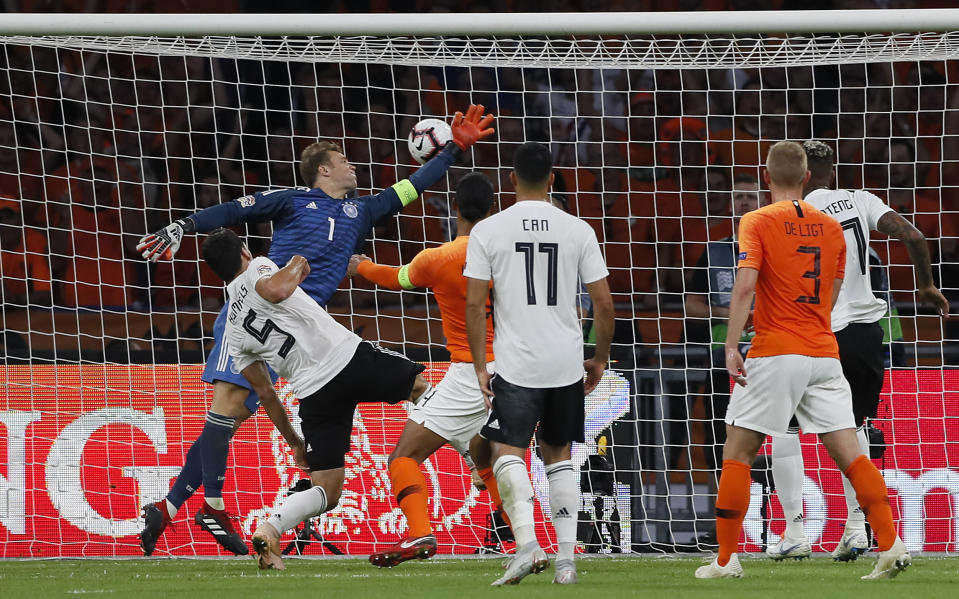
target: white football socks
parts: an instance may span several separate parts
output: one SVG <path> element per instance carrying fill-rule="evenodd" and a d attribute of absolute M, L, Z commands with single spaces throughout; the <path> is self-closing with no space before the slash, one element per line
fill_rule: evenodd
<path fill-rule="evenodd" d="M 786 437 L 773 437 L 772 448 L 772 471 L 777 494 L 783 509 L 786 525 L 784 537 L 795 540 L 805 538 L 803 523 L 803 494 L 804 466 L 799 435 L 790 435 Z"/>
<path fill-rule="evenodd" d="M 533 490 L 526 467 L 525 461 L 521 457 L 510 455 L 504 455 L 497 459 L 493 467 L 493 471 L 503 503 L 503 507 L 509 517 L 518 549 L 532 543 L 536 543 L 534 527 Z"/>
<path fill-rule="evenodd" d="M 178 508 L 172 504 L 169 500 L 165 499 L 164 502 L 167 512 L 171 520 L 175 517 L 178 511 Z"/>
<path fill-rule="evenodd" d="M 206 497 L 205 502 L 213 509 L 221 511 L 225 509 L 225 505 L 224 500 L 220 497 Z"/>
<path fill-rule="evenodd" d="M 557 537 L 558 548 L 556 560 L 572 560 L 574 556 L 580 500 L 580 491 L 579 470 L 575 468 L 570 460 L 564 460 L 549 465 L 545 467 L 549 488 L 549 499 L 552 521 Z"/>
<path fill-rule="evenodd" d="M 314 486 L 309 489 L 295 493 L 285 498 L 279 509 L 267 519 L 267 523 L 274 527 L 281 535 L 286 531 L 291 529 L 307 519 L 319 515 L 327 510 L 327 494 L 322 486 Z"/>
<path fill-rule="evenodd" d="M 856 496 L 856 492 L 848 478 L 843 475 L 842 482 L 847 508 L 847 518 L 845 528 L 845 532 L 858 531 L 865 531 L 865 515 L 858 503 Z M 870 457 L 870 447 L 868 437 L 864 427 L 860 427 L 856 433 L 860 448 L 863 454 Z"/>

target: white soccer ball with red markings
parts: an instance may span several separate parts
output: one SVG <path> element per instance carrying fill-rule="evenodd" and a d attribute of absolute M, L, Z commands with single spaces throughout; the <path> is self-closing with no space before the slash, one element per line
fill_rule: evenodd
<path fill-rule="evenodd" d="M 419 164 L 423 164 L 438 154 L 452 138 L 451 128 L 445 121 L 434 118 L 428 118 L 420 121 L 411 129 L 408 139 L 408 148 L 411 155 Z"/>

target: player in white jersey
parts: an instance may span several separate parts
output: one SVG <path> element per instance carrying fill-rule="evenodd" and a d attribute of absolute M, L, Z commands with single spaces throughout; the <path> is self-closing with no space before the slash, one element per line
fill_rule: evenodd
<path fill-rule="evenodd" d="M 234 232 L 218 228 L 203 243 L 203 258 L 228 285 L 229 303 L 224 336 L 236 369 L 248 380 L 272 420 L 293 450 L 298 465 L 309 470 L 313 487 L 289 496 L 272 516 L 259 522 L 252 539 L 260 568 L 284 569 L 279 546 L 280 535 L 305 520 L 337 506 L 344 481 L 344 455 L 349 452 L 354 411 L 358 402 L 397 402 L 421 397 L 431 389 L 421 375 L 423 366 L 364 341 L 338 323 L 298 285 L 309 275 L 310 266 L 304 257 L 295 255 L 282 270 L 266 257 L 254 257 Z M 271 383 L 266 364 L 287 381 L 300 401 L 299 413 L 303 439 L 295 433 Z"/>
<path fill-rule="evenodd" d="M 868 254 L 871 231 L 879 231 L 906 244 L 916 273 L 919 300 L 933 305 L 940 315 L 948 314 L 949 303 L 933 283 L 929 252 L 923 234 L 878 197 L 866 191 L 833 189 L 835 175 L 833 150 L 820 141 L 808 141 L 803 144 L 811 177 L 804 190 L 805 201 L 839 221 L 842 226 L 846 243 L 845 279 L 831 314 L 831 325 L 837 339 L 843 372 L 852 389 L 852 400 L 860 448 L 865 455 L 870 455 L 866 420 L 876 417 L 884 371 L 883 332 L 878 322 L 888 311 L 887 303 L 874 295 L 869 274 Z M 780 542 L 766 551 L 775 560 L 810 556 L 811 548 L 803 529 L 803 498 L 804 466 L 798 434 L 798 425 L 794 419 L 790 426 L 791 437 L 773 437 L 772 462 L 773 476 L 786 521 L 786 529 Z M 859 506 L 855 492 L 847 478 L 842 477 L 847 507 L 847 519 L 843 536 L 831 555 L 837 561 L 852 561 L 869 549 L 870 544 L 865 528 L 865 516 Z"/>
<path fill-rule="evenodd" d="M 608 274 L 593 230 L 584 222 L 551 205 L 548 192 L 553 181 L 552 158 L 547 147 L 531 141 L 517 148 L 510 179 L 516 190 L 516 204 L 478 223 L 471 231 L 464 274 L 467 280 L 466 327 L 477 378 L 491 411 L 480 434 L 491 442 L 493 470 L 518 548 L 504 575 L 492 585 L 516 584 L 528 574 L 541 572 L 549 563 L 536 539 L 533 524 L 533 493 L 524 458 L 537 424 L 549 488 L 550 515 L 557 535 L 558 547 L 554 582 L 568 584 L 578 581 L 573 559 L 579 506 L 579 472 L 571 463 L 570 443 L 584 441 L 584 397 L 596 387 L 608 361 L 614 321 L 612 301 L 606 278 Z M 575 301 L 581 280 L 593 301 L 596 350 L 593 358 L 584 362 L 582 332 Z M 485 360 L 486 306 L 492 280 L 495 372 L 491 380 Z"/>

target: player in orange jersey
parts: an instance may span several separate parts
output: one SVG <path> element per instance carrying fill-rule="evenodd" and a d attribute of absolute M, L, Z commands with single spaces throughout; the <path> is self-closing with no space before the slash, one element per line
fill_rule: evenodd
<path fill-rule="evenodd" d="M 448 371 L 433 393 L 413 409 L 399 440 L 389 459 L 389 470 L 393 491 L 409 525 L 409 536 L 387 551 L 371 554 L 370 563 L 382 567 L 391 567 L 410 559 L 424 559 L 433 555 L 438 547 L 428 517 L 428 487 L 419 465 L 447 442 L 468 459 L 471 449 L 476 455 L 480 476 L 497 507 L 502 507 L 490 466 L 488 444 L 477 436 L 487 417 L 487 410 L 473 369 L 472 358 L 466 334 L 465 313 L 466 280 L 463 275 L 469 233 L 474 225 L 488 215 L 493 199 L 493 188 L 489 178 L 479 173 L 471 173 L 461 178 L 456 189 L 458 236 L 440 247 L 423 250 L 406 266 L 392 267 L 375 264 L 365 256 L 353 255 L 348 274 L 359 274 L 378 285 L 392 289 L 432 288 L 439 305 L 443 329 L 451 359 Z M 489 370 L 493 370 L 492 325 L 490 321 L 487 332 L 486 357 Z"/>
<path fill-rule="evenodd" d="M 880 554 L 873 572 L 863 579 L 892 578 L 911 563 L 911 557 L 896 533 L 883 476 L 861 451 L 856 436 L 850 388 L 843 375 L 830 315 L 844 277 L 845 243 L 839 222 L 803 201 L 803 187 L 810 177 L 803 147 L 793 142 L 779 142 L 770 149 L 762 177 L 769 187 L 773 203 L 744 216 L 740 224 L 738 272 L 731 296 L 725 351 L 727 369 L 736 383 L 726 417 L 727 437 L 723 450 L 723 466 L 715 509 L 719 554 L 711 563 L 696 570 L 696 578 L 742 577 L 743 571 L 736 554 L 743 519 L 749 506 L 750 466 L 767 435 L 784 436 L 793 413 L 804 431 L 817 434 L 853 487 L 877 538 Z M 756 334 L 744 364 L 737 346 L 756 292 L 753 321 Z"/>

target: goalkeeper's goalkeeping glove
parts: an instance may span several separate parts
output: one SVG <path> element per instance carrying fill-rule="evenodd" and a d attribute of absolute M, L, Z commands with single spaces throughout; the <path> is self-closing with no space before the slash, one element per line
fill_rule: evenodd
<path fill-rule="evenodd" d="M 141 238 L 136 248 L 145 259 L 155 262 L 160 259 L 171 260 L 181 244 L 184 234 L 195 230 L 195 224 L 191 218 L 177 220 L 158 231 Z"/>
<path fill-rule="evenodd" d="M 465 116 L 459 111 L 455 112 L 451 127 L 453 141 L 460 149 L 465 151 L 479 140 L 490 136 L 494 133 L 494 129 L 488 126 L 493 122 L 494 116 L 490 114 L 483 116 L 485 109 L 483 105 L 475 105 L 471 104 Z"/>

